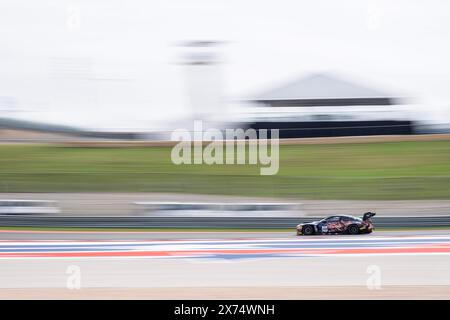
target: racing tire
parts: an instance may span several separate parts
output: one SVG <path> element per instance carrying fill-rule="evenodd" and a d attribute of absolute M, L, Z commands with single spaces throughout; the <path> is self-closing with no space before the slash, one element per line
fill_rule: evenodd
<path fill-rule="evenodd" d="M 308 225 L 307 225 L 303 227 L 302 232 L 305 235 L 312 235 L 314 232 L 314 228 L 312 226 Z"/>
<path fill-rule="evenodd" d="M 357 225 L 350 225 L 347 230 L 348 234 L 354 235 L 359 234 L 359 229 Z"/>

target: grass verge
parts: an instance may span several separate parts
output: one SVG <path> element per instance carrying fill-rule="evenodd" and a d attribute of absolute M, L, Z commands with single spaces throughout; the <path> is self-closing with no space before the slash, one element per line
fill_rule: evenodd
<path fill-rule="evenodd" d="M 0 145 L 0 192 L 168 192 L 273 197 L 285 197 L 307 199 L 397 200 L 420 199 L 450 199 L 450 141 L 397 142 L 315 145 L 280 145 L 279 173 L 272 176 L 261 176 L 259 165 L 174 165 L 171 161 L 171 147 L 104 148 L 87 148 L 34 145 Z"/>

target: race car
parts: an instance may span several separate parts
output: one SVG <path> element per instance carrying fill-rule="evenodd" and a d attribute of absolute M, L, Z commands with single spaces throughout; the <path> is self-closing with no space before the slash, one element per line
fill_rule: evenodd
<path fill-rule="evenodd" d="M 371 233 L 374 228 L 371 218 L 377 214 L 370 212 L 366 212 L 361 219 L 350 215 L 336 215 L 330 216 L 321 220 L 308 223 L 302 223 L 296 226 L 297 235 L 312 235 L 316 234 L 320 235 L 325 234 L 353 234 Z"/>

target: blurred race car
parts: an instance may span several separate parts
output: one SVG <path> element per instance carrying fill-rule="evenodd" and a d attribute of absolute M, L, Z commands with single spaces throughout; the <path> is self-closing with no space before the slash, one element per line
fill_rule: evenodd
<path fill-rule="evenodd" d="M 366 212 L 362 218 L 346 215 L 338 215 L 330 216 L 321 220 L 308 223 L 302 223 L 296 226 L 297 235 L 332 234 L 352 234 L 371 233 L 374 228 L 371 218 L 376 214 L 372 212 Z"/>

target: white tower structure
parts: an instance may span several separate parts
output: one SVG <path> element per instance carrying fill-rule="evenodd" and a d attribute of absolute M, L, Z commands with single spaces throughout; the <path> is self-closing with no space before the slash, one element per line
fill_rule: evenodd
<path fill-rule="evenodd" d="M 185 71 L 188 100 L 192 111 L 192 117 L 197 120 L 212 121 L 220 119 L 224 111 L 223 95 L 222 88 L 223 88 L 220 67 L 220 61 L 218 55 L 218 46 L 220 43 L 216 41 L 192 41 L 183 43 L 184 51 L 183 63 L 185 66 Z"/>

